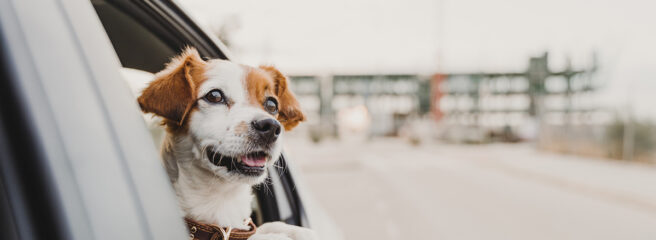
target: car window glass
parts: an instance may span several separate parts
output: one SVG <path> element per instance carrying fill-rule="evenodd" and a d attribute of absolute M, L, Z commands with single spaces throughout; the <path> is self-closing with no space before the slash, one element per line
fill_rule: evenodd
<path fill-rule="evenodd" d="M 277 204 L 279 208 L 279 215 L 281 220 L 286 220 L 292 217 L 292 211 L 291 206 L 289 200 L 286 195 L 286 193 L 282 185 L 282 181 L 281 181 L 278 171 L 270 173 L 271 177 L 274 194 L 275 193 Z"/>
<path fill-rule="evenodd" d="M 101 1 L 94 1 L 94 7 L 105 29 L 120 60 L 123 67 L 132 68 L 154 73 L 162 69 L 171 56 L 175 55 L 177 51 L 177 46 L 171 46 L 162 40 L 162 39 L 155 30 L 148 28 L 131 16 L 125 11 L 112 4 Z"/>

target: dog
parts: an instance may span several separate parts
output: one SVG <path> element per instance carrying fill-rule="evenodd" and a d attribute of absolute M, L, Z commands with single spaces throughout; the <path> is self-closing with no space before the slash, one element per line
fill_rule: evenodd
<path fill-rule="evenodd" d="M 167 64 L 164 70 L 160 71 L 141 93 L 137 100 L 143 112 L 153 114 L 163 119 L 162 124 L 166 129 L 161 151 L 164 164 L 182 210 L 188 220 L 202 225 L 215 226 L 229 236 L 231 231 L 247 231 L 252 228 L 246 220 L 251 216 L 252 187 L 264 181 L 267 175 L 267 168 L 273 165 L 281 154 L 281 142 L 285 132 L 292 129 L 305 119 L 298 102 L 289 88 L 289 81 L 280 71 L 270 66 L 252 67 L 218 59 L 204 61 L 195 49 L 189 47 Z M 275 222 L 262 224 L 249 239 L 309 240 L 317 239 L 316 234 L 310 229 Z M 192 239 L 196 230 L 194 225 L 191 229 Z"/>

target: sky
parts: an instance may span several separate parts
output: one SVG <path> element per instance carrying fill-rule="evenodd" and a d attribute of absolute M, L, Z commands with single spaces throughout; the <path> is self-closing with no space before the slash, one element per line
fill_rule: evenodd
<path fill-rule="evenodd" d="M 603 88 L 599 93 L 598 104 L 643 119 L 656 119 L 656 107 L 651 103 L 656 101 L 656 30 L 656 1 L 644 0 L 548 0 L 441 0 L 334 0 L 330 1 L 296 0 L 262 1 L 246 0 L 181 0 L 182 6 L 209 30 L 224 26 L 229 30 L 230 47 L 237 60 L 247 64 L 274 64 L 287 74 L 402 73 L 430 74 L 438 72 L 521 71 L 526 69 L 529 57 L 540 55 L 547 50 L 550 55 L 550 69 L 561 70 L 569 58 L 575 68 L 591 67 L 593 53 L 597 53 L 600 70 L 595 78 Z"/>

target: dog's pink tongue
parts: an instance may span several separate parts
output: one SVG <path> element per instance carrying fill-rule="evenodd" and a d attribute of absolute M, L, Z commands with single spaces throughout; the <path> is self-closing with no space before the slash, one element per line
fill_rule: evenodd
<path fill-rule="evenodd" d="M 260 156 L 256 157 L 252 156 L 242 156 L 242 158 L 241 159 L 244 164 L 251 167 L 264 167 L 266 162 L 266 157 L 264 156 Z"/>

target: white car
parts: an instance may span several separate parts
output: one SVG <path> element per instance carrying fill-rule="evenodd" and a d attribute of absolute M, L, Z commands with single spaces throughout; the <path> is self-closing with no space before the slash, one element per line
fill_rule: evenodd
<path fill-rule="evenodd" d="M 229 55 L 222 44 L 199 28 L 180 8 L 170 1 L 104 0 L 78 1 L 74 0 L 0 0 L 0 147 L 0 239 L 189 239 L 174 194 L 160 162 L 156 146 L 144 122 L 137 104 L 119 70 L 127 68 L 153 73 L 162 69 L 165 63 L 185 46 L 195 46 L 204 57 L 228 59 Z M 332 222 L 310 201 L 303 189 L 295 184 L 297 174 L 283 156 L 279 160 L 282 167 L 270 169 L 271 180 L 254 189 L 257 200 L 252 217 L 258 225 L 270 221 L 279 221 L 315 229 L 323 239 L 340 239 L 340 235 Z"/>

